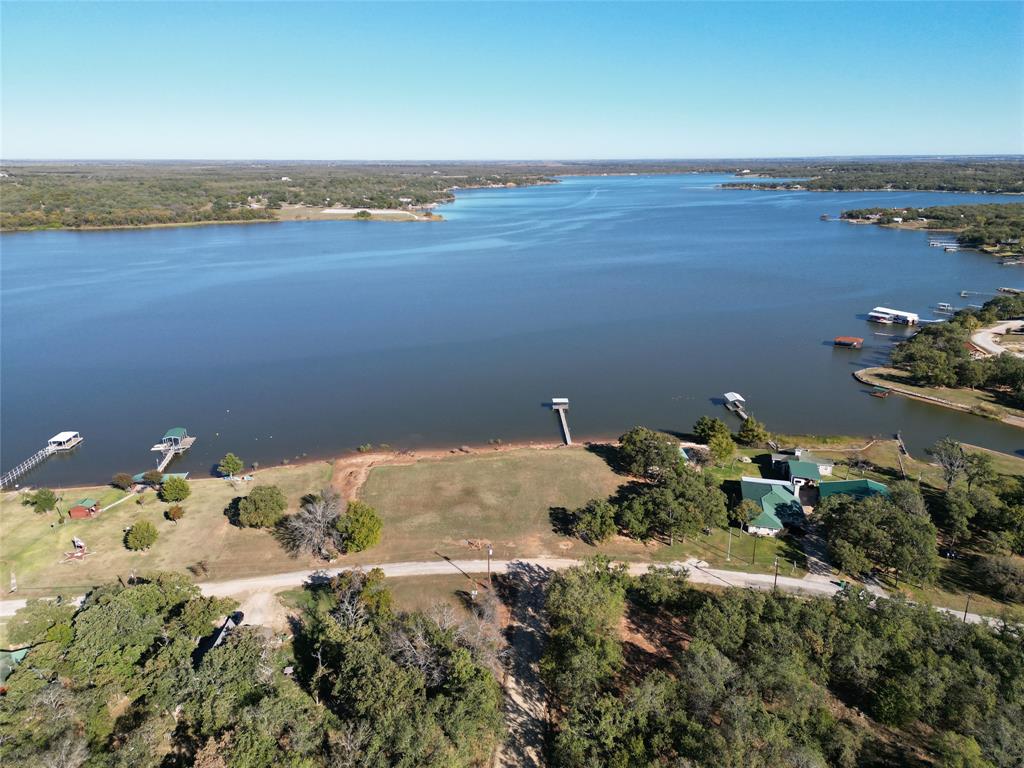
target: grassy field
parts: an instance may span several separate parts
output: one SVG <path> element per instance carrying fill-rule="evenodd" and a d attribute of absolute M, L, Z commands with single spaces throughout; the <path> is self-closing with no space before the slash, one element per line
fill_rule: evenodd
<path fill-rule="evenodd" d="M 1001 403 L 997 396 L 990 392 L 968 388 L 926 387 L 915 386 L 909 382 L 909 373 L 892 368 L 877 367 L 862 370 L 857 373 L 862 380 L 873 385 L 886 387 L 924 397 L 937 398 L 984 417 L 1006 420 L 1019 426 L 1024 426 L 1024 410 Z"/>
<path fill-rule="evenodd" d="M 359 496 L 378 510 L 384 521 L 384 541 L 370 553 L 376 560 L 398 561 L 428 559 L 436 553 L 465 558 L 486 556 L 476 542 L 491 542 L 496 560 L 539 555 L 574 556 L 583 545 L 556 533 L 551 523 L 551 509 L 577 507 L 592 498 L 611 495 L 626 478 L 616 475 L 600 457 L 582 448 L 545 450 L 525 449 L 420 461 L 411 465 L 378 467 L 372 470 Z"/>
<path fill-rule="evenodd" d="M 271 536 L 264 531 L 238 528 L 230 524 L 223 511 L 235 496 L 247 494 L 256 484 L 275 484 L 282 488 L 292 507 L 297 508 L 300 497 L 325 485 L 330 480 L 331 464 L 321 463 L 272 468 L 259 472 L 255 482 L 238 490 L 222 479 L 203 479 L 190 482 L 192 495 L 182 504 L 187 514 L 175 525 L 163 517 L 167 504 L 159 501 L 151 490 L 141 496 L 142 504 L 130 499 L 92 519 L 69 521 L 60 526 L 54 513 L 39 515 L 21 504 L 17 494 L 5 493 L 0 505 L 0 584 L 7 586 L 12 568 L 17 576 L 19 597 L 61 593 L 79 594 L 92 585 L 131 575 L 132 571 L 180 570 L 204 560 L 209 568 L 207 579 L 215 580 L 299 569 L 306 566 L 303 561 L 290 559 Z M 142 518 L 155 524 L 160 537 L 148 552 L 131 552 L 123 546 L 123 529 Z M 67 503 L 86 496 L 102 499 L 116 493 L 105 487 L 71 489 L 61 493 Z M 83 540 L 92 554 L 83 562 L 60 563 L 64 552 L 71 551 L 74 535 Z"/>

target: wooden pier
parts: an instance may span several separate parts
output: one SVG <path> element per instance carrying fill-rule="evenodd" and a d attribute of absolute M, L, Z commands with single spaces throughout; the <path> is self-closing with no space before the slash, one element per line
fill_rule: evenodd
<path fill-rule="evenodd" d="M 44 447 L 0 477 L 0 488 L 6 487 L 54 454 L 60 452 L 69 451 L 77 447 L 84 440 L 78 432 L 66 431 L 53 436 Z"/>
<path fill-rule="evenodd" d="M 159 452 L 163 454 L 157 464 L 157 470 L 163 472 L 172 460 L 186 451 L 195 443 L 196 438 L 187 434 L 187 430 L 182 427 L 174 427 L 167 431 L 161 441 L 152 447 L 150 451 Z"/>
<path fill-rule="evenodd" d="M 569 407 L 569 398 L 557 397 L 552 398 L 551 406 L 559 415 L 564 440 L 566 445 L 572 445 L 572 440 L 570 430 L 567 421 L 566 412 Z"/>

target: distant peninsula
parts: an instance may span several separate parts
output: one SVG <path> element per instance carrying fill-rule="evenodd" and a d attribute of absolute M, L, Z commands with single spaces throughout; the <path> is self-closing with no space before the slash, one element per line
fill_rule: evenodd
<path fill-rule="evenodd" d="M 741 169 L 735 176 L 744 179 L 779 179 L 775 181 L 743 181 L 722 183 L 722 189 L 781 191 L 891 191 L 895 190 L 1024 194 L 1024 160 L 1018 158 L 974 160 L 958 162 L 934 160 L 887 162 L 853 162 L 829 164 L 779 164 L 773 167 Z"/>
<path fill-rule="evenodd" d="M 513 167 L 454 166 L 324 163 L 214 163 L 152 162 L 116 163 L 83 162 L 79 163 L 4 163 L 0 172 L 0 230 L 75 229 L 104 229 L 225 223 L 243 223 L 301 219 L 332 220 L 350 219 L 408 221 L 441 221 L 432 208 L 453 199 L 459 188 L 508 187 L 555 182 L 543 173 L 520 171 Z"/>
<path fill-rule="evenodd" d="M 1024 257 L 1024 203 L 1006 203 L 947 206 L 889 208 L 877 207 L 842 211 L 840 218 L 853 223 L 872 224 L 896 228 L 952 232 L 957 233 L 957 241 L 961 246 L 975 248 L 1000 257 Z"/>

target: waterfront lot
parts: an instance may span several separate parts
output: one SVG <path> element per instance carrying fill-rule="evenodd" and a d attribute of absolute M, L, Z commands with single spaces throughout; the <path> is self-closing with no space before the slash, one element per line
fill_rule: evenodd
<path fill-rule="evenodd" d="M 147 491 L 140 506 L 132 498 L 95 518 L 58 525 L 54 514 L 37 516 L 10 493 L 0 503 L 0 584 L 8 584 L 12 568 L 17 576 L 20 597 L 83 592 L 95 584 L 159 569 L 183 571 L 202 562 L 207 570 L 196 575 L 197 580 L 214 581 L 324 567 L 324 562 L 287 556 L 269 532 L 233 527 L 223 512 L 234 497 L 260 484 L 279 484 L 294 510 L 303 494 L 316 491 L 352 467 L 369 468 L 364 482 L 348 489 L 377 508 L 384 522 L 382 544 L 358 555 L 337 558 L 328 567 L 441 559 L 485 559 L 487 543 L 500 560 L 544 556 L 579 558 L 600 552 L 622 560 L 668 563 L 695 558 L 725 570 L 773 573 L 777 557 L 780 575 L 803 577 L 805 562 L 796 539 L 753 538 L 737 530 L 716 529 L 669 545 L 655 541 L 646 544 L 618 536 L 596 548 L 560 532 L 565 513 L 592 498 L 611 496 L 632 478 L 617 473 L 607 464 L 605 446 L 567 448 L 525 448 L 415 457 L 383 454 L 262 470 L 255 481 L 237 490 L 222 479 L 193 480 L 185 516 L 176 526 L 162 517 L 167 506 Z M 888 483 L 901 477 L 898 443 L 893 440 L 866 441 L 855 437 L 818 438 L 786 436 L 782 444 L 805 446 L 836 461 L 835 479 L 862 476 Z M 942 559 L 939 579 L 933 588 L 899 584 L 910 597 L 961 609 L 971 593 L 973 610 L 997 615 L 1006 605 L 984 596 L 987 587 L 972 580 L 971 559 L 981 554 L 966 551 L 967 561 Z M 732 463 L 710 470 L 730 489 L 729 481 L 763 473 L 765 450 L 743 448 Z M 155 523 L 161 537 L 147 553 L 133 553 L 123 547 L 123 529 L 140 518 Z M 924 460 L 902 457 L 909 478 L 920 480 L 935 504 L 942 486 L 940 469 Z M 59 564 L 74 535 L 84 540 L 93 553 L 83 562 Z M 65 503 L 86 496 L 116 500 L 118 492 L 99 487 L 63 491 Z M 1005 474 L 1024 474 L 1024 459 L 994 453 L 998 470 Z M 396 582 L 413 603 L 431 600 L 432 589 L 419 596 L 420 579 L 410 578 Z M 455 570 L 443 591 L 450 594 L 470 581 Z"/>
<path fill-rule="evenodd" d="M 907 372 L 892 368 L 878 367 L 861 370 L 857 373 L 864 382 L 877 386 L 892 388 L 897 394 L 901 391 L 924 398 L 936 398 L 957 407 L 988 418 L 999 419 L 1018 426 L 1024 426 L 1024 410 L 1009 405 L 992 392 L 978 389 L 942 387 L 922 387 L 911 384 Z"/>
<path fill-rule="evenodd" d="M 287 556 L 272 537 L 263 531 L 236 528 L 223 513 L 233 498 L 247 493 L 257 484 L 275 484 L 281 487 L 293 508 L 297 508 L 300 497 L 328 483 L 332 465 L 322 462 L 290 467 L 271 468 L 258 473 L 257 480 L 236 490 L 228 481 L 210 478 L 191 481 L 192 494 L 182 504 L 187 513 L 176 525 L 163 517 L 168 504 L 159 501 L 151 490 L 141 496 L 141 505 L 131 498 L 92 519 L 66 521 L 60 526 L 54 513 L 38 515 L 22 504 L 17 493 L 4 494 L 0 507 L 0 584 L 8 586 L 12 568 L 17 578 L 19 596 L 26 597 L 55 593 L 81 594 L 92 585 L 155 570 L 182 571 L 202 561 L 209 571 L 201 578 L 215 580 L 292 570 L 308 566 Z M 123 546 L 123 529 L 139 520 L 148 520 L 156 526 L 160 537 L 148 552 L 131 552 Z M 64 497 L 60 509 L 85 496 L 100 499 L 111 494 L 108 486 L 57 491 Z M 61 563 L 64 553 L 73 550 L 71 539 L 76 536 L 83 540 L 91 554 L 82 562 Z"/>

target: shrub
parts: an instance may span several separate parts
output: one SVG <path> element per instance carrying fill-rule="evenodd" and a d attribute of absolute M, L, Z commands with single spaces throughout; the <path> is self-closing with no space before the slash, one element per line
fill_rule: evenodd
<path fill-rule="evenodd" d="M 737 435 L 737 441 L 744 445 L 751 446 L 757 446 L 765 444 L 772 437 L 763 424 L 751 416 L 745 419 Z"/>
<path fill-rule="evenodd" d="M 22 505 L 31 506 L 37 514 L 43 514 L 56 508 L 57 502 L 57 495 L 51 490 L 46 488 L 42 488 L 31 494 L 27 494 L 22 500 Z"/>
<path fill-rule="evenodd" d="M 125 537 L 125 545 L 128 549 L 136 551 L 145 550 L 149 548 L 155 542 L 158 537 L 158 533 L 153 524 L 145 520 L 135 522 L 128 531 Z"/>
<path fill-rule="evenodd" d="M 976 568 L 980 582 L 986 584 L 1001 598 L 1007 601 L 1014 602 L 1024 601 L 1024 567 L 1009 557 L 983 557 L 978 561 Z"/>
<path fill-rule="evenodd" d="M 223 458 L 218 466 L 218 471 L 225 475 L 230 477 L 242 470 L 244 465 L 241 459 L 234 454 L 229 452 Z"/>
<path fill-rule="evenodd" d="M 345 515 L 338 518 L 336 525 L 338 530 L 342 537 L 344 552 L 349 553 L 362 551 L 378 544 L 381 538 L 382 522 L 375 509 L 366 503 L 359 501 L 353 501 L 348 503 Z"/>
<path fill-rule="evenodd" d="M 730 434 L 715 433 L 709 440 L 708 447 L 710 453 L 715 462 L 723 462 L 732 457 L 735 451 L 735 445 Z"/>
<path fill-rule="evenodd" d="M 618 530 L 616 522 L 616 508 L 610 501 L 601 499 L 593 499 L 573 513 L 573 533 L 581 538 L 594 544 L 604 542 L 613 536 Z"/>
<path fill-rule="evenodd" d="M 128 490 L 134 483 L 132 476 L 127 473 L 122 472 L 114 475 L 111 482 L 113 486 L 123 490 Z"/>
<path fill-rule="evenodd" d="M 277 486 L 269 485 L 255 487 L 249 495 L 238 500 L 238 524 L 247 527 L 273 527 L 282 517 L 287 507 L 287 501 L 282 491 Z"/>
<path fill-rule="evenodd" d="M 185 500 L 190 494 L 191 490 L 189 484 L 184 478 L 171 476 L 162 484 L 160 491 L 160 498 L 166 502 L 179 502 Z"/>
<path fill-rule="evenodd" d="M 179 505 L 174 505 L 165 510 L 165 517 L 170 521 L 175 523 L 183 517 L 185 512 L 184 508 Z"/>
<path fill-rule="evenodd" d="M 722 419 L 706 416 L 701 416 L 694 425 L 693 430 L 694 436 L 699 440 L 705 443 L 709 443 L 716 434 L 722 434 L 727 437 L 731 437 L 731 432 L 727 424 Z"/>
<path fill-rule="evenodd" d="M 163 472 L 153 469 L 145 472 L 143 476 L 143 482 L 154 488 L 156 488 L 160 486 L 163 480 Z"/>

